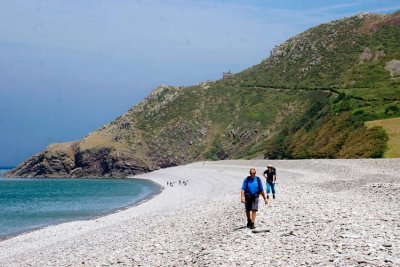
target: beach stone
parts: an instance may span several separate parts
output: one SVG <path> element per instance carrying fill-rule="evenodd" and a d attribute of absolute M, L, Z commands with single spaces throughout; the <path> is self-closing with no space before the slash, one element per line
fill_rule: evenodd
<path fill-rule="evenodd" d="M 357 264 L 364 264 L 369 263 L 364 259 L 358 259 L 356 260 Z"/>
<path fill-rule="evenodd" d="M 400 252 L 392 248 L 400 247 L 399 198 L 390 201 L 367 186 L 369 181 L 380 184 L 384 190 L 388 190 L 389 183 L 385 179 L 400 179 L 400 160 L 311 160 L 307 161 L 277 161 L 280 170 L 279 197 L 269 206 L 262 205 L 257 215 L 257 230 L 268 228 L 270 232 L 254 233 L 247 228 L 237 229 L 246 225 L 243 206 L 238 199 L 238 187 L 243 181 L 242 173 L 248 172 L 248 161 L 235 161 L 211 162 L 204 165 L 190 165 L 164 169 L 139 176 L 144 178 L 148 177 L 154 181 L 170 181 L 180 175 L 190 178 L 190 187 L 175 186 L 146 202 L 117 213 L 80 223 L 74 222 L 52 227 L 0 242 L 0 266 L 78 266 L 85 262 L 86 266 L 97 266 L 103 263 L 113 266 L 297 266 L 351 266 L 358 265 L 397 266 Z M 266 161 L 250 161 L 261 171 Z M 385 176 L 374 175 L 380 173 L 385 168 Z M 346 186 L 338 187 L 338 180 Z M 16 264 L 10 265 L 10 256 Z M 220 175 L 220 170 L 224 170 L 224 176 Z"/>

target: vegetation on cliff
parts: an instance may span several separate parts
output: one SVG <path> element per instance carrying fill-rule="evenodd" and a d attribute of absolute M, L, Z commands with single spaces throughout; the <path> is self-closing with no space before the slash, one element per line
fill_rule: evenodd
<path fill-rule="evenodd" d="M 388 15 L 363 14 L 321 25 L 301 33 L 275 48 L 269 57 L 259 64 L 229 78 L 188 87 L 159 86 L 146 99 L 112 122 L 93 132 L 80 141 L 49 147 L 43 152 L 25 162 L 12 172 L 9 176 L 122 176 L 200 160 L 251 158 L 359 158 L 382 157 L 387 149 L 388 136 L 382 127 L 366 127 L 364 122 L 400 116 L 400 12 Z"/>

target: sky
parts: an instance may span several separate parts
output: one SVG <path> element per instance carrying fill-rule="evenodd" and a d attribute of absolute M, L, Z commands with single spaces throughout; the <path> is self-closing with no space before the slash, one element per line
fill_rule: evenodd
<path fill-rule="evenodd" d="M 0 0 L 0 166 L 15 166 L 45 148 L 48 144 L 78 140 L 124 113 L 132 106 L 141 101 L 152 89 L 161 84 L 180 86 L 193 85 L 202 81 L 220 79 L 224 71 L 238 72 L 259 63 L 268 56 L 272 48 L 289 38 L 311 27 L 333 20 L 363 12 L 388 13 L 400 10 L 400 2 L 396 0 L 335 1 L 319 0 L 241 0 L 130 0 Z"/>

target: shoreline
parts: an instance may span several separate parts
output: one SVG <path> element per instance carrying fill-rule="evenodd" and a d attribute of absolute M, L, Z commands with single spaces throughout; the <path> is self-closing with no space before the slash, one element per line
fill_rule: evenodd
<path fill-rule="evenodd" d="M 0 242 L 28 233 L 34 232 L 48 227 L 55 226 L 66 223 L 82 221 L 88 221 L 93 220 L 128 209 L 134 207 L 152 199 L 154 197 L 159 194 L 161 194 L 164 189 L 162 185 L 150 180 L 131 177 L 126 177 L 122 178 L 105 178 L 108 179 L 131 179 L 144 180 L 151 183 L 157 185 L 158 190 L 155 191 L 134 201 L 134 202 L 127 205 L 115 208 L 112 209 L 103 213 L 94 215 L 90 215 L 85 218 L 73 219 L 65 219 L 65 221 L 55 222 L 57 223 L 52 223 L 42 226 L 30 229 L 23 230 L 4 236 L 0 236 Z M 5 179 L 60 179 L 58 178 L 12 178 L 0 177 L 0 178 Z M 90 178 L 79 178 L 82 179 L 92 179 Z M 65 177 L 61 179 L 66 179 Z"/>
<path fill-rule="evenodd" d="M 145 202 L 118 212 L 92 220 L 71 222 L 45 228 L 0 242 L 0 265 L 15 266 L 90 266 L 94 265 L 109 266 L 127 265 L 198 266 L 220 265 L 227 266 L 244 266 L 269 264 L 275 266 L 387 265 L 400 265 L 400 229 L 397 224 L 400 219 L 400 159 L 322 160 L 289 161 L 243 160 L 193 163 L 188 165 L 169 168 L 135 176 L 153 181 L 163 186 L 168 181 L 189 180 L 187 186 L 164 187 L 162 192 Z M 260 205 L 256 223 L 257 229 L 268 229 L 269 232 L 254 234 L 245 227 L 244 211 L 240 199 L 240 186 L 250 167 L 255 167 L 260 177 L 268 162 L 277 167 L 277 200 L 271 200 L 270 206 Z"/>

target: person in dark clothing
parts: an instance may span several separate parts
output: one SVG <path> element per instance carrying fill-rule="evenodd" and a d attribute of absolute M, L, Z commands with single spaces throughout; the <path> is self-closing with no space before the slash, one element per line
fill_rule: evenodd
<path fill-rule="evenodd" d="M 267 168 L 264 173 L 264 177 L 266 178 L 266 187 L 267 199 L 269 199 L 269 194 L 272 190 L 273 199 L 275 199 L 275 192 L 276 194 L 275 188 L 276 174 L 276 170 L 272 165 L 268 165 Z"/>
<path fill-rule="evenodd" d="M 264 192 L 261 179 L 257 175 L 256 177 L 256 172 L 255 168 L 251 168 L 249 173 L 251 174 L 245 178 L 242 185 L 241 194 L 241 202 L 245 204 L 246 215 L 247 219 L 247 227 L 252 228 L 250 229 L 255 229 L 256 212 L 258 211 L 259 194 L 263 196 L 266 205 L 268 204 L 268 200 Z"/>

